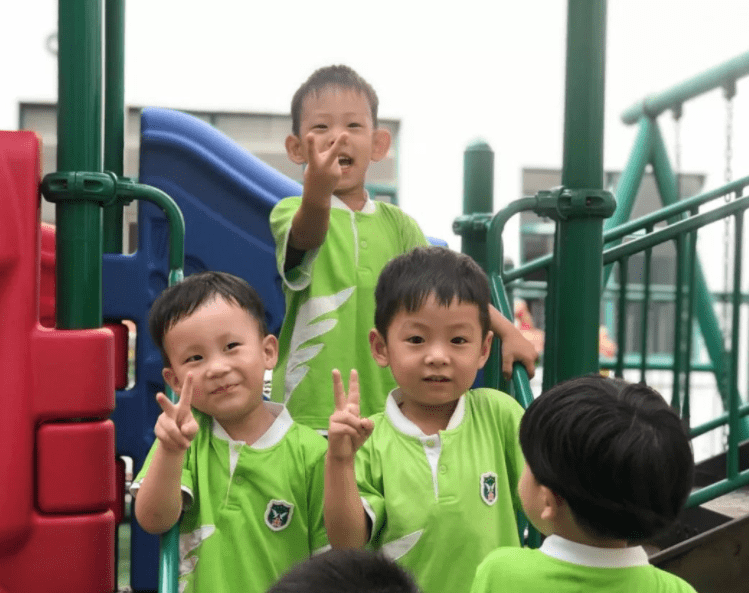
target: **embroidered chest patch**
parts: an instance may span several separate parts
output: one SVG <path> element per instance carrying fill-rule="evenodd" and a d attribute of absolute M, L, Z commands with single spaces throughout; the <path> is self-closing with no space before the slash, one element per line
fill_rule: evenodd
<path fill-rule="evenodd" d="M 294 505 L 282 500 L 270 500 L 266 508 L 265 517 L 266 524 L 272 531 L 278 531 L 282 530 L 288 526 L 292 518 Z"/>
<path fill-rule="evenodd" d="M 481 475 L 480 491 L 482 500 L 488 505 L 492 505 L 496 502 L 497 496 L 497 474 L 493 472 L 486 472 Z"/>

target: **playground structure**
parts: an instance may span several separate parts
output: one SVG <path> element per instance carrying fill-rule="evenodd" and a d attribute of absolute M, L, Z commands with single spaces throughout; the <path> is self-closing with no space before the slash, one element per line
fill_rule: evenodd
<path fill-rule="evenodd" d="M 298 184 L 278 175 L 205 125 L 176 112 L 154 109 L 143 112 L 140 184 L 122 178 L 122 2 L 107 1 L 107 71 L 103 163 L 101 157 L 101 22 L 81 30 L 78 25 L 101 13 L 99 1 L 60 0 L 59 171 L 39 181 L 38 140 L 28 131 L 0 135 L 0 184 L 4 189 L 0 220 L 0 307 L 19 323 L 2 329 L 0 344 L 11 393 L 22 395 L 8 400 L 0 435 L 13 483 L 0 485 L 0 505 L 13 511 L 0 516 L 0 592 L 75 591 L 82 593 L 114 590 L 115 528 L 123 514 L 122 467 L 115 464 L 115 455 L 131 456 L 137 472 L 151 443 L 157 410 L 152 394 L 162 388 L 159 357 L 142 326 L 151 302 L 168 283 L 178 281 L 183 273 L 214 267 L 241 275 L 258 288 L 267 306 L 270 329 L 279 328 L 283 311 L 267 217 L 275 199 L 300 192 Z M 672 402 L 689 423 L 692 373 L 714 372 L 726 410 L 722 416 L 690 429 L 695 436 L 728 424 L 728 447 L 716 480 L 700 473 L 705 482 L 689 499 L 693 508 L 749 484 L 745 449 L 747 405 L 739 398 L 740 313 L 747 296 L 741 293 L 742 216 L 749 203 L 741 194 L 749 182 L 745 177 L 702 195 L 679 201 L 677 177 L 671 169 L 656 120 L 659 114 L 711 89 L 729 85 L 749 72 L 748 54 L 627 111 L 626 123 L 640 123 L 638 139 L 614 198 L 602 188 L 603 93 L 605 42 L 605 3 L 570 0 L 563 186 L 519 201 L 493 215 L 491 150 L 471 146 L 465 155 L 465 215 L 454 222 L 465 249 L 489 271 L 495 305 L 511 316 L 509 291 L 522 294 L 524 276 L 540 268 L 548 268 L 546 334 L 543 370 L 544 387 L 570 377 L 599 370 L 599 319 L 604 288 L 616 291 L 619 312 L 634 302 L 644 310 L 642 336 L 648 334 L 648 306 L 653 298 L 672 298 L 677 308 L 674 343 L 679 347 L 670 361 L 656 362 L 648 355 L 645 341 L 637 356 L 620 347 L 615 358 L 603 362 L 619 376 L 632 369 L 646 378 L 653 368 L 673 373 Z M 730 304 L 730 342 L 724 342 L 696 255 L 697 229 L 730 216 L 735 222 L 733 289 L 724 297 Z M 527 208 L 556 221 L 555 254 L 510 271 L 502 269 L 502 231 L 508 219 Z M 175 527 L 164 539 L 159 567 L 158 540 L 132 525 L 131 585 L 135 591 L 176 591 L 177 551 Z M 679 275 L 665 297 L 650 287 L 648 261 L 655 244 L 675 242 Z M 638 221 L 626 222 L 646 164 L 653 165 L 665 208 Z M 145 200 L 139 211 L 138 252 L 121 254 L 122 204 L 133 199 Z M 135 387 L 125 388 L 122 370 L 123 319 L 138 326 Z M 51 230 L 41 231 L 38 218 L 39 190 L 57 205 L 56 249 L 50 247 Z M 668 563 L 698 549 L 676 536 L 662 544 L 661 562 Z M 523 369 L 517 367 L 510 388 L 524 406 L 533 398 Z M 695 317 L 710 356 L 709 363 L 692 360 Z M 39 259 L 56 257 L 55 299 L 49 297 L 50 274 L 39 276 Z M 729 538 L 747 537 L 746 521 L 740 517 L 722 523 Z M 628 260 L 643 252 L 642 281 L 630 283 Z M 504 388 L 495 351 L 485 381 Z M 615 341 L 627 344 L 626 314 L 618 314 Z M 700 207 L 732 193 L 738 197 L 705 213 Z M 54 312 L 55 323 L 39 324 L 41 292 L 43 318 Z M 746 567 L 746 550 L 727 560 Z M 105 319 L 113 329 L 100 329 Z"/>

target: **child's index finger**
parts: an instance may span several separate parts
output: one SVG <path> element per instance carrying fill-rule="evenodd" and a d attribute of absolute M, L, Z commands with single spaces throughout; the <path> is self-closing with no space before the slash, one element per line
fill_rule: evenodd
<path fill-rule="evenodd" d="M 180 411 L 190 410 L 194 387 L 194 381 L 192 373 L 188 373 L 182 386 L 182 388 L 177 406 Z"/>
<path fill-rule="evenodd" d="M 340 372 L 338 369 L 333 369 L 332 373 L 333 381 L 333 387 L 335 406 L 335 410 L 340 411 L 345 409 L 346 405 L 346 394 Z"/>

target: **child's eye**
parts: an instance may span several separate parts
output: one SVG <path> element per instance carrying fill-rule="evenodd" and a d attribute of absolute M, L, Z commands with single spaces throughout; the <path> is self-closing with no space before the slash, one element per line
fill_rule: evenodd
<path fill-rule="evenodd" d="M 323 130 L 327 129 L 327 125 L 323 124 L 316 124 L 312 126 L 313 131 L 314 130 Z"/>
<path fill-rule="evenodd" d="M 232 342 L 228 344 L 227 344 L 226 348 L 229 350 L 237 347 L 241 345 L 240 344 L 239 342 Z"/>
<path fill-rule="evenodd" d="M 420 336 L 411 336 L 406 339 L 407 343 L 416 344 L 420 344 L 424 342 L 424 338 Z"/>
<path fill-rule="evenodd" d="M 349 123 L 348 126 L 350 128 L 359 128 L 363 127 L 362 124 L 361 124 L 357 122 L 351 122 L 353 123 Z"/>
<path fill-rule="evenodd" d="M 451 342 L 454 344 L 464 344 L 468 342 L 466 338 L 459 336 L 452 338 Z"/>
<path fill-rule="evenodd" d="M 196 361 L 202 360 L 202 356 L 198 355 L 192 355 L 185 360 L 185 363 L 198 362 Z"/>

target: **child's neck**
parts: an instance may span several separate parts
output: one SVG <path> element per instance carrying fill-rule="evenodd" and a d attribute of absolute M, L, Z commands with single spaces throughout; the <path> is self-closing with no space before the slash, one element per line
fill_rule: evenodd
<path fill-rule="evenodd" d="M 600 548 L 623 548 L 627 546 L 627 541 L 618 539 L 602 538 L 588 532 L 580 527 L 572 515 L 568 505 L 563 513 L 560 513 L 559 519 L 555 521 L 552 527 L 552 533 L 571 541 L 585 545 Z"/>
<path fill-rule="evenodd" d="M 266 406 L 262 404 L 256 408 L 247 416 L 235 422 L 218 421 L 227 433 L 233 440 L 242 441 L 249 445 L 253 445 L 258 439 L 264 435 L 276 419 Z"/>
<path fill-rule="evenodd" d="M 428 405 L 418 404 L 412 401 L 404 400 L 399 406 L 404 416 L 418 427 L 424 434 L 429 435 L 436 434 L 440 431 L 446 429 L 453 414 L 457 406 L 458 400 L 439 405 Z"/>
<path fill-rule="evenodd" d="M 349 193 L 333 194 L 340 200 L 350 209 L 357 212 L 363 209 L 368 199 L 368 194 L 363 188 L 359 191 Z"/>

